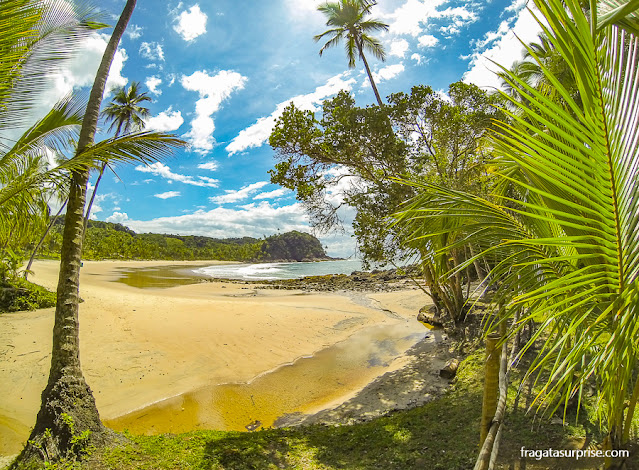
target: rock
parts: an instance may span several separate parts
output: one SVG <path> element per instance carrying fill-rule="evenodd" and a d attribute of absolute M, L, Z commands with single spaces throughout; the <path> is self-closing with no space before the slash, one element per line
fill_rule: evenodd
<path fill-rule="evenodd" d="M 258 428 L 262 426 L 262 423 L 258 420 L 256 420 L 246 425 L 245 428 L 250 432 L 257 430 Z"/>
<path fill-rule="evenodd" d="M 450 359 L 445 365 L 439 372 L 440 377 L 449 380 L 453 379 L 455 377 L 459 364 L 459 359 Z"/>
<path fill-rule="evenodd" d="M 442 320 L 438 314 L 430 310 L 429 306 L 423 306 L 420 310 L 417 316 L 417 320 L 423 323 L 426 323 L 435 327 L 440 328 L 444 326 Z"/>

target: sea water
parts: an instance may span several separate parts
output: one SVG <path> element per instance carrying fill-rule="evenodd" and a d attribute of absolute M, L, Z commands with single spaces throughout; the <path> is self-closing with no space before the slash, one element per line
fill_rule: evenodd
<path fill-rule="evenodd" d="M 245 264 L 217 265 L 198 268 L 193 270 L 197 274 L 216 278 L 246 280 L 272 280 L 297 279 L 309 276 L 315 276 L 333 274 L 350 274 L 354 271 L 361 271 L 363 267 L 361 260 L 336 260 L 332 261 L 306 262 L 292 262 Z"/>

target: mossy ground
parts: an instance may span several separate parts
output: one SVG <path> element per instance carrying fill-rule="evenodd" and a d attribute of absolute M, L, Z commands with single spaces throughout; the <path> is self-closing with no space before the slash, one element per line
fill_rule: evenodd
<path fill-rule="evenodd" d="M 318 425 L 285 429 L 269 429 L 252 433 L 209 431 L 198 431 L 178 435 L 138 436 L 127 435 L 126 444 L 93 452 L 85 462 L 57 466 L 81 470 L 160 469 L 242 470 L 247 469 L 398 469 L 471 469 L 478 450 L 478 431 L 481 409 L 481 384 L 483 356 L 480 352 L 468 357 L 462 364 L 454 387 L 441 398 L 416 409 L 395 412 L 385 417 L 350 426 L 332 427 Z M 524 463 L 519 460 L 520 449 L 555 449 L 578 448 L 601 439 L 597 426 L 586 420 L 587 413 L 583 413 L 577 425 L 573 416 L 567 426 L 531 417 L 522 410 L 525 404 L 523 398 L 514 410 L 512 399 L 500 452 L 500 468 L 554 469 L 597 468 L 601 461 L 564 459 L 560 461 L 530 460 Z"/>

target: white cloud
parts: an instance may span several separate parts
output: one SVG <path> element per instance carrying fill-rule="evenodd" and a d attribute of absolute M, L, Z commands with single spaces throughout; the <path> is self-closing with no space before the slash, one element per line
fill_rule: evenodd
<path fill-rule="evenodd" d="M 103 54 L 109 39 L 107 35 L 96 33 L 86 38 L 77 52 L 61 69 L 53 70 L 48 74 L 52 84 L 48 92 L 43 98 L 43 105 L 48 112 L 54 103 L 74 89 L 92 85 Z M 128 79 L 122 76 L 122 69 L 128 57 L 125 49 L 120 48 L 116 52 L 110 70 L 105 90 L 108 94 L 111 89 L 127 85 Z"/>
<path fill-rule="evenodd" d="M 153 61 L 157 60 L 161 61 L 165 60 L 163 51 L 162 47 L 159 43 L 155 42 L 142 42 L 139 49 L 139 52 L 142 57 Z"/>
<path fill-rule="evenodd" d="M 268 199 L 272 199 L 280 197 L 286 195 L 292 191 L 287 188 L 280 188 L 274 190 L 257 194 L 253 199 L 255 200 Z"/>
<path fill-rule="evenodd" d="M 161 112 L 156 116 L 148 118 L 145 122 L 147 130 L 154 130 L 162 132 L 166 132 L 176 130 L 182 125 L 184 121 L 180 111 L 173 111 L 171 106 L 166 111 Z"/>
<path fill-rule="evenodd" d="M 418 42 L 421 47 L 434 47 L 439 41 L 436 37 L 432 35 L 427 34 L 422 36 L 418 37 Z"/>
<path fill-rule="evenodd" d="M 135 40 L 140 38 L 142 35 L 143 28 L 137 25 L 133 24 L 129 24 L 126 29 L 125 33 L 131 40 Z"/>
<path fill-rule="evenodd" d="M 507 34 L 510 28 L 510 22 L 507 20 L 503 20 L 500 24 L 497 31 L 490 31 L 485 34 L 483 39 L 477 40 L 476 45 L 476 49 L 480 50 L 486 47 L 490 44 L 497 40 L 502 38 L 503 36 Z"/>
<path fill-rule="evenodd" d="M 405 70 L 403 63 L 396 64 L 390 65 L 381 69 L 377 72 L 372 73 L 375 83 L 378 84 L 396 77 Z M 362 85 L 364 87 L 370 86 L 370 82 L 367 76 Z"/>
<path fill-rule="evenodd" d="M 117 204 L 118 205 L 121 199 L 119 194 L 111 192 L 111 193 L 96 194 L 91 210 L 90 219 L 93 220 L 98 220 L 98 213 L 105 211 L 105 206 L 112 206 L 113 210 L 118 210 Z M 89 183 L 88 191 L 92 192 L 95 189 L 93 185 Z"/>
<path fill-rule="evenodd" d="M 207 15 L 201 11 L 198 4 L 195 4 L 194 6 L 178 14 L 175 20 L 174 30 L 186 41 L 191 41 L 206 32 Z"/>
<path fill-rule="evenodd" d="M 278 231 L 285 232 L 293 230 L 309 231 L 308 220 L 302 205 L 298 203 L 281 207 L 275 207 L 263 200 L 260 204 L 253 204 L 247 205 L 240 209 L 232 209 L 221 206 L 209 211 L 199 210 L 191 214 L 172 217 L 162 217 L 147 221 L 128 220 L 127 225 L 137 232 L 170 233 L 201 235 L 221 238 L 249 236 L 258 238 L 264 235 L 270 235 Z"/>
<path fill-rule="evenodd" d="M 468 83 L 473 83 L 481 87 L 493 87 L 497 88 L 501 86 L 501 81 L 494 72 L 497 68 L 493 61 L 507 68 L 522 57 L 523 46 L 517 37 L 526 43 L 537 40 L 538 35 L 541 30 L 537 22 L 528 10 L 524 9 L 520 13 L 511 31 L 504 27 L 502 22 L 497 32 L 489 32 L 479 44 L 493 44 L 490 48 L 483 50 L 476 50 L 473 54 L 468 71 L 463 75 L 463 80 Z M 519 3 L 519 0 L 514 0 L 513 5 Z"/>
<path fill-rule="evenodd" d="M 389 55 L 404 58 L 406 53 L 409 48 L 409 42 L 404 39 L 396 39 L 391 42 L 390 45 Z"/>
<path fill-rule="evenodd" d="M 417 62 L 418 65 L 421 64 L 422 60 L 422 56 L 416 53 L 414 53 L 411 55 L 411 59 Z"/>
<path fill-rule="evenodd" d="M 128 220 L 129 220 L 128 216 L 126 212 L 114 212 L 112 215 L 106 218 L 106 222 L 117 223 L 122 223 Z"/>
<path fill-rule="evenodd" d="M 167 199 L 181 196 L 181 193 L 178 191 L 170 191 L 162 193 L 156 194 L 155 193 L 154 197 L 162 199 Z"/>
<path fill-rule="evenodd" d="M 245 150 L 249 148 L 259 147 L 267 141 L 277 120 L 282 114 L 284 110 L 289 104 L 294 103 L 298 109 L 316 112 L 324 99 L 335 94 L 341 90 L 351 90 L 352 86 L 355 82 L 355 79 L 345 79 L 346 73 L 342 73 L 329 79 L 326 84 L 316 88 L 314 92 L 304 95 L 299 95 L 292 98 L 277 105 L 275 111 L 269 116 L 259 118 L 254 124 L 243 130 L 236 136 L 226 148 L 226 151 L 231 155 Z"/>
<path fill-rule="evenodd" d="M 247 78 L 236 72 L 222 70 L 213 76 L 208 75 L 205 71 L 197 71 L 189 76 L 182 76 L 180 81 L 183 87 L 187 90 L 198 92 L 200 98 L 196 103 L 195 117 L 191 122 L 191 130 L 185 135 L 198 153 L 205 154 L 212 150 L 214 145 L 213 134 L 215 127 L 212 115 L 220 109 L 222 102 L 228 98 L 233 91 L 244 88 Z"/>
<path fill-rule="evenodd" d="M 518 12 L 524 8 L 528 4 L 529 0 L 515 0 L 511 5 L 504 9 L 505 12 Z"/>
<path fill-rule="evenodd" d="M 203 176 L 197 176 L 183 175 L 172 172 L 169 167 L 159 162 L 155 162 L 147 166 L 143 165 L 139 165 L 135 167 L 135 170 L 145 173 L 150 173 L 156 176 L 160 176 L 168 180 L 168 182 L 177 181 L 182 183 L 200 187 L 218 187 L 219 183 L 219 180 Z"/>
<path fill-rule="evenodd" d="M 261 181 L 263 182 L 258 182 L 245 186 L 238 190 L 225 190 L 225 194 L 209 198 L 210 201 L 217 204 L 233 203 L 241 201 L 247 199 L 250 195 L 269 183 L 265 181 Z"/>
<path fill-rule="evenodd" d="M 291 16 L 295 23 L 302 21 L 312 21 L 316 23 L 319 21 L 325 22 L 325 18 L 323 14 L 317 11 L 318 6 L 326 2 L 326 0 L 286 0 L 287 5 L 285 9 L 287 13 Z"/>
<path fill-rule="evenodd" d="M 206 163 L 200 164 L 196 168 L 203 169 L 213 171 L 217 170 L 219 166 L 219 164 L 215 161 L 211 161 Z"/>
<path fill-rule="evenodd" d="M 145 84 L 151 93 L 155 94 L 156 95 L 162 95 L 162 91 L 157 87 L 162 83 L 162 81 L 159 77 L 155 76 L 151 76 L 146 78 Z"/>
<path fill-rule="evenodd" d="M 389 30 L 396 35 L 409 35 L 414 37 L 418 36 L 428 28 L 431 19 L 449 19 L 457 25 L 465 25 L 473 22 L 477 20 L 477 15 L 466 7 L 447 8 L 443 10 L 438 9 L 446 4 L 449 0 L 408 0 L 391 13 L 384 14 L 383 18 L 389 20 L 390 26 Z"/>

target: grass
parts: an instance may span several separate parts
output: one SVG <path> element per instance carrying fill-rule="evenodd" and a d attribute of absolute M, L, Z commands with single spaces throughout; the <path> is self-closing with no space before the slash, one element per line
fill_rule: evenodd
<path fill-rule="evenodd" d="M 178 435 L 136 436 L 125 434 L 128 439 L 126 444 L 94 452 L 88 460 L 72 467 L 80 470 L 161 469 L 233 470 L 290 469 L 386 469 L 390 470 L 427 469 L 465 470 L 473 467 L 478 449 L 478 432 L 481 409 L 483 354 L 478 352 L 468 357 L 461 365 L 455 387 L 441 398 L 416 409 L 395 412 L 385 417 L 350 426 L 332 427 L 318 425 L 285 429 L 269 429 L 251 433 L 212 431 L 198 431 Z M 565 426 L 544 420 L 534 420 L 521 409 L 514 410 L 511 404 L 501 449 L 501 468 L 510 468 L 518 459 L 520 449 L 572 448 L 583 445 L 585 435 L 599 440 L 598 429 L 587 421 Z M 582 467 L 570 458 L 563 462 L 531 461 L 524 468 L 593 468 L 599 462 L 581 460 Z"/>
<path fill-rule="evenodd" d="M 331 427 L 320 425 L 283 429 L 268 429 L 251 433 L 214 431 L 196 431 L 178 435 L 136 436 L 125 433 L 126 440 L 123 444 L 93 452 L 85 462 L 56 465 L 51 469 L 100 470 L 141 469 L 148 470 L 235 470 L 298 469 L 309 470 L 342 469 L 373 469 L 396 470 L 425 469 L 467 470 L 473 467 L 478 450 L 478 433 L 481 410 L 483 363 L 483 353 L 479 352 L 471 355 L 461 364 L 454 387 L 442 397 L 421 407 L 406 411 L 398 411 L 384 417 L 350 426 Z M 574 414 L 568 416 L 571 424 L 566 426 L 546 420 L 534 419 L 523 411 L 526 397 L 514 408 L 515 385 L 510 390 L 511 397 L 505 432 L 501 443 L 499 468 L 554 469 L 597 468 L 599 461 L 566 459 L 518 462 L 521 447 L 528 449 L 557 449 L 578 448 L 601 439 L 597 427 L 585 419 L 589 413 L 582 413 L 580 420 L 576 425 Z M 511 382 L 517 384 L 516 372 Z"/>

